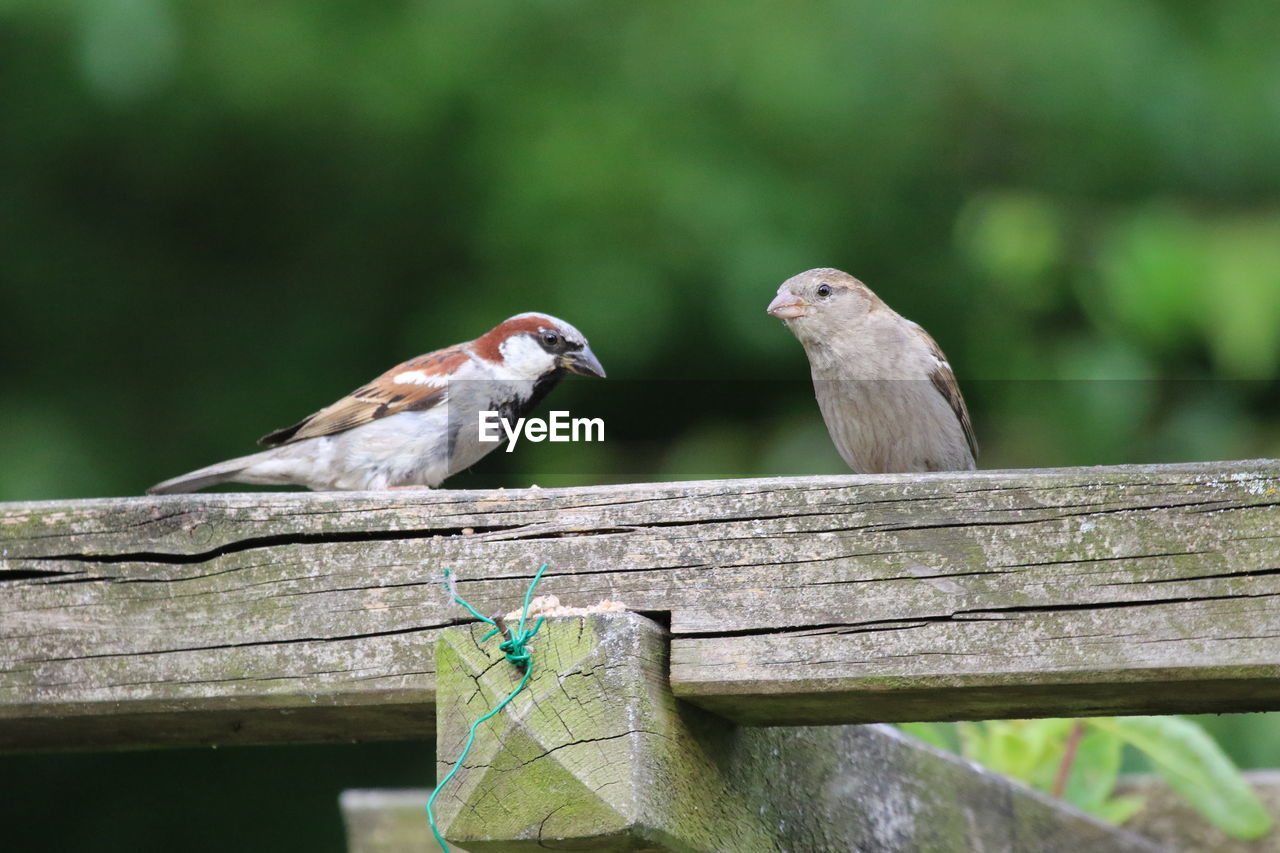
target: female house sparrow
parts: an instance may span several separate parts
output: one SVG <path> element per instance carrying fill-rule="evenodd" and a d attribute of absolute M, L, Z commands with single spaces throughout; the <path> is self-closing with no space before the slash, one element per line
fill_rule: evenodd
<path fill-rule="evenodd" d="M 581 333 L 570 324 L 546 314 L 524 313 L 508 319 L 475 340 L 416 357 L 397 366 L 333 404 L 287 428 L 269 434 L 258 441 L 272 449 L 212 465 L 148 488 L 150 494 L 186 493 L 224 482 L 278 485 L 301 485 L 320 490 L 371 490 L 405 486 L 435 487 L 448 477 L 474 463 L 502 444 L 479 442 L 478 416 L 481 411 L 496 411 L 509 420 L 524 416 L 569 372 L 603 377 L 605 372 Z"/>
<path fill-rule="evenodd" d="M 860 281 L 839 270 L 823 268 L 806 271 L 783 282 L 767 311 L 783 320 L 801 342 L 809 360 L 818 403 L 829 432 L 842 458 L 857 473 L 884 473 L 974 469 L 977 447 L 970 419 L 954 374 L 939 346 L 921 327 L 897 314 Z"/>

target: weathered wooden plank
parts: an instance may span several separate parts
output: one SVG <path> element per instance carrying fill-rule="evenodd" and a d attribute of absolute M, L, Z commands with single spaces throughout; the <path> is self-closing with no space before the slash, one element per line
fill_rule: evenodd
<path fill-rule="evenodd" d="M 546 621 L 538 637 L 532 676 L 524 690 L 494 718 L 477 728 L 472 749 L 434 806 L 446 836 L 474 853 L 514 853 L 550 849 L 687 853 L 857 850 L 866 853 L 920 853 L 969 850 L 1153 852 L 1162 848 L 1151 842 L 1100 823 L 1064 805 L 882 727 L 739 729 L 677 702 L 665 680 L 667 645 L 664 629 L 641 616 L 623 613 Z M 521 681 L 521 672 L 504 660 L 495 640 L 480 642 L 485 625 L 446 629 L 439 640 L 439 779 L 456 763 L 472 722 L 489 711 Z"/>
<path fill-rule="evenodd" d="M 0 748 L 421 736 L 432 730 L 434 633 L 464 617 L 437 581 L 444 566 L 455 568 L 463 594 L 485 612 L 511 609 L 541 562 L 552 564 L 540 590 L 580 605 L 611 597 L 638 611 L 668 614 L 673 637 L 671 678 L 677 694 L 739 720 L 784 723 L 1280 708 L 1280 462 L 1255 462 L 860 477 L 853 476 L 473 492 L 223 494 L 20 504 L 0 506 Z"/>
<path fill-rule="evenodd" d="M 1280 707 L 1280 613 L 1273 591 L 1255 598 L 1134 603 L 1141 613 L 1103 607 L 1028 609 L 956 615 L 944 621 L 897 620 L 868 630 L 849 625 L 677 643 L 673 650 L 672 676 L 678 695 L 747 725 L 831 723 L 833 697 L 840 695 L 856 705 L 840 711 L 841 721 L 961 720 L 1012 717 L 1179 713 L 1274 709 Z"/>
<path fill-rule="evenodd" d="M 1125 829 L 1165 845 L 1170 849 L 1192 853 L 1274 853 L 1280 849 L 1280 825 L 1262 838 L 1254 841 L 1242 841 L 1230 838 L 1213 827 L 1164 784 L 1153 776 L 1123 777 L 1116 794 L 1142 796 L 1146 801 L 1145 807 L 1125 824 Z M 431 790 L 390 789 L 386 790 L 352 790 L 342 793 L 341 804 L 347 835 L 349 853 L 415 853 L 432 849 L 433 840 L 422 813 Z M 1252 771 L 1244 774 L 1268 809 L 1280 824 L 1280 771 Z"/>

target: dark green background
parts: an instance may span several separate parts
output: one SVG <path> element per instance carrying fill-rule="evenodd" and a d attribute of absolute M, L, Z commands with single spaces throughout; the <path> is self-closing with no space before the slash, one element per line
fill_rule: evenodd
<path fill-rule="evenodd" d="M 613 441 L 571 448 L 531 445 L 492 457 L 450 485 L 552 485 L 664 478 L 841 472 L 807 389 L 801 348 L 763 309 L 781 279 L 813 265 L 847 268 L 938 338 L 962 378 L 989 467 L 1280 456 L 1280 19 L 1272 2 L 921 0 L 914 2 L 370 2 L 175 3 L 170 0 L 0 0 L 0 500 L 136 494 L 154 481 L 252 448 L 252 439 L 312 411 L 405 357 L 471 337 L 518 310 L 546 310 L 580 326 L 611 373 L 606 383 L 574 382 L 552 398 L 579 413 L 605 415 Z M 337 849 L 335 795 L 342 786 L 428 783 L 428 749 L 372 746 L 0 759 L 4 836 L 28 849 L 218 850 Z M 1280 763 L 1277 726 L 1269 716 L 1223 722 L 1223 742 L 1244 763 Z"/>

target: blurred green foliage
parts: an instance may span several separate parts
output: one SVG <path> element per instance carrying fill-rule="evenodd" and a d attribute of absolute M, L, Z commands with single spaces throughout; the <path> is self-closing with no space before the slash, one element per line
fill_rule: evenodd
<path fill-rule="evenodd" d="M 624 440 L 583 463 L 535 449 L 478 465 L 479 484 L 840 471 L 839 460 L 796 434 L 818 436 L 800 348 L 762 309 L 783 277 L 823 263 L 850 269 L 941 340 L 970 395 L 987 467 L 1280 455 L 1275 379 L 1280 358 L 1280 31 L 1272 4 L 926 2 L 901 7 L 865 2 L 612 5 L 580 2 L 175 4 L 169 0 L 4 0 L 0 5 L 0 309 L 10 321 L 1 345 L 8 371 L 0 389 L 0 499 L 132 494 L 162 477 L 251 449 L 252 438 L 311 412 L 399 359 L 474 335 L 508 314 L 535 308 L 562 315 L 586 331 L 615 379 L 793 380 L 751 407 L 663 412 L 657 391 L 610 409 L 619 422 L 639 408 L 653 447 L 640 466 Z M 599 391 L 578 387 L 560 392 L 581 408 Z M 1080 387 L 1035 389 L 1018 380 L 1067 380 Z M 1107 391 L 1102 380 L 1137 380 L 1144 386 Z"/>
<path fill-rule="evenodd" d="M 543 444 L 492 456 L 450 486 L 843 472 L 812 402 L 801 348 L 763 309 L 782 278 L 827 264 L 850 270 L 940 340 L 962 380 L 989 467 L 1280 456 L 1280 19 L 1268 0 L 1207 4 L 1182 0 L 880 3 L 865 1 L 610 4 L 565 0 L 177 3 L 172 0 L 0 0 L 0 392 L 0 501 L 136 493 L 161 478 L 251 449 L 254 437 L 293 422 L 403 358 L 475 335 L 518 310 L 548 310 L 583 328 L 611 374 L 607 383 L 570 382 L 555 397 L 577 412 L 605 415 L 614 441 L 564 452 Z M 1269 717 L 1218 732 L 1239 762 L 1276 761 L 1276 726 Z"/>
<path fill-rule="evenodd" d="M 1113 823 L 1122 824 L 1143 808 L 1144 798 L 1135 795 L 1113 796 L 1124 762 L 1125 747 L 1129 747 L 1131 764 L 1156 775 L 1206 819 L 1233 839 L 1256 840 L 1270 831 L 1275 822 L 1253 789 L 1205 728 L 1189 718 L 1174 716 L 1136 716 L 1075 719 L 1003 720 L 974 723 L 905 723 L 900 728 L 934 745 L 959 752 L 966 757 Z"/>

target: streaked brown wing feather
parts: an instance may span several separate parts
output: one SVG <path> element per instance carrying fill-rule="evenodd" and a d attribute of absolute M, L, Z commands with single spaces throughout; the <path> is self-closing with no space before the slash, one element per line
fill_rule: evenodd
<path fill-rule="evenodd" d="M 440 403 L 446 397 L 447 387 L 444 383 L 436 384 L 395 380 L 398 375 L 420 371 L 423 378 L 445 377 L 466 363 L 470 357 L 461 344 L 414 358 L 392 368 L 371 382 L 357 389 L 349 395 L 287 428 L 275 431 L 259 439 L 259 444 L 274 446 L 344 431 L 399 412 L 428 409 Z"/>
<path fill-rule="evenodd" d="M 929 374 L 931 382 L 949 404 L 961 425 L 971 452 L 976 460 L 978 453 L 978 447 L 971 420 L 956 378 L 945 355 L 937 343 L 923 328 L 916 326 L 930 348 L 931 354 L 941 363 Z"/>

